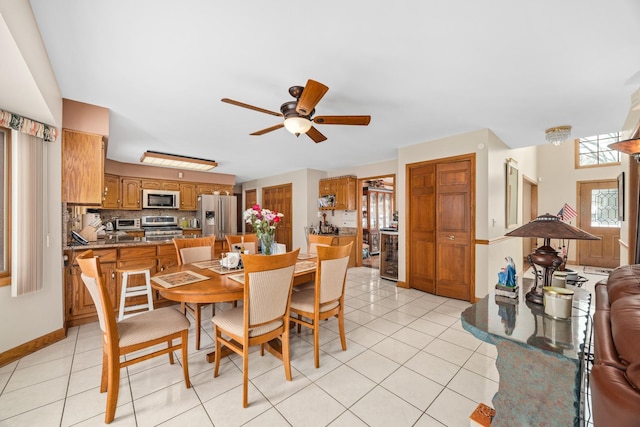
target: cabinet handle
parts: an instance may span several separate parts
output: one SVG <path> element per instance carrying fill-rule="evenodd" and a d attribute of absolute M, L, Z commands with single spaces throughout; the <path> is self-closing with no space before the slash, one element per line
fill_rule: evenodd
<path fill-rule="evenodd" d="M 447 237 L 449 241 L 450 240 L 455 240 L 455 236 L 453 235 L 451 235 Z"/>

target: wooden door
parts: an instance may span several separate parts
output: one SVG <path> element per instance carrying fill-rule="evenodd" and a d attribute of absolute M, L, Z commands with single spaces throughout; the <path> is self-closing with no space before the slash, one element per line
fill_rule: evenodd
<path fill-rule="evenodd" d="M 461 156 L 456 158 L 439 160 L 407 165 L 408 197 L 408 212 L 407 259 L 408 283 L 410 287 L 438 295 L 471 301 L 474 291 L 474 261 L 473 244 L 475 213 L 474 197 L 475 177 L 474 156 Z"/>
<path fill-rule="evenodd" d="M 466 300 L 470 300 L 471 294 L 473 272 L 472 267 L 472 218 L 473 210 L 471 197 L 473 181 L 471 161 L 465 160 L 437 164 L 436 171 L 436 295 Z"/>
<path fill-rule="evenodd" d="M 620 253 L 618 241 L 620 237 L 620 223 L 617 218 L 618 212 L 618 192 L 616 180 L 578 182 L 578 227 L 601 238 L 598 240 L 588 240 L 578 241 L 578 265 L 612 268 L 620 266 Z"/>
<path fill-rule="evenodd" d="M 407 242 L 408 282 L 409 286 L 432 294 L 436 294 L 435 275 L 435 234 L 436 228 L 435 189 L 435 163 L 421 163 L 414 165 L 408 165 L 407 180 L 409 189 L 408 206 Z"/>
<path fill-rule="evenodd" d="M 256 189 L 253 189 L 245 191 L 245 201 L 244 208 L 245 210 L 250 208 L 257 204 L 257 193 Z M 253 233 L 253 229 L 251 225 L 246 223 L 244 224 L 246 233 Z"/>
<path fill-rule="evenodd" d="M 276 242 L 286 244 L 287 251 L 292 251 L 292 211 L 292 183 L 285 184 L 271 187 L 266 187 L 262 189 L 262 207 L 271 210 L 285 214 L 276 230 L 275 238 Z"/>

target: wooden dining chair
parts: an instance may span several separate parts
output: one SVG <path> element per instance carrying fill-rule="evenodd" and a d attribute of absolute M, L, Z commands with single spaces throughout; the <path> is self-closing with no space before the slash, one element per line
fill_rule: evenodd
<path fill-rule="evenodd" d="M 324 235 L 310 234 L 308 237 L 308 242 L 307 253 L 312 254 L 317 254 L 317 246 L 331 246 L 333 241 L 333 236 L 329 235 Z"/>
<path fill-rule="evenodd" d="M 313 255 L 317 255 L 317 247 L 327 247 L 332 245 L 333 240 L 333 236 L 328 235 L 324 235 L 310 234 L 308 240 L 307 253 Z M 293 291 L 297 292 L 301 291 L 315 288 L 315 281 L 310 281 L 295 286 Z"/>
<path fill-rule="evenodd" d="M 324 320 L 334 316 L 338 318 L 339 331 L 342 348 L 346 352 L 346 340 L 344 326 L 344 293 L 348 264 L 353 241 L 346 245 L 342 246 L 318 247 L 318 254 L 314 288 L 293 293 L 291 300 L 291 320 L 298 325 L 298 332 L 300 332 L 300 326 L 304 326 L 312 329 L 314 337 L 314 357 L 315 367 L 319 369 L 319 346 L 320 320 Z"/>
<path fill-rule="evenodd" d="M 289 306 L 291 298 L 294 271 L 299 249 L 279 255 L 243 255 L 244 271 L 244 302 L 242 307 L 236 307 L 213 316 L 215 347 L 215 358 L 214 377 L 218 376 L 222 345 L 242 356 L 243 360 L 243 407 L 248 407 L 248 373 L 249 347 L 257 345 L 261 346 L 261 356 L 264 355 L 264 344 L 279 337 L 281 344 L 281 354 L 274 354 L 283 361 L 286 379 L 291 382 L 291 373 L 289 347 Z"/>
<path fill-rule="evenodd" d="M 227 235 L 225 236 L 229 250 L 229 251 L 233 251 L 234 247 L 238 247 L 242 244 L 244 236 L 244 244 L 245 250 L 249 250 L 249 254 L 257 254 L 257 246 L 258 240 L 256 234 L 246 234 L 244 235 Z"/>
<path fill-rule="evenodd" d="M 114 420 L 119 391 L 120 369 L 157 356 L 168 354 L 170 363 L 174 364 L 174 351 L 181 350 L 184 380 L 187 388 L 191 387 L 188 369 L 188 332 L 190 323 L 184 314 L 170 307 L 152 310 L 117 322 L 113 306 L 105 284 L 98 257 L 94 257 L 93 251 L 89 250 L 82 253 L 76 258 L 82 273 L 81 277 L 92 298 L 97 310 L 100 328 L 102 332 L 103 356 L 100 392 L 107 392 L 105 423 L 110 423 Z M 159 344 L 166 344 L 166 348 L 155 348 L 153 352 L 144 354 L 133 358 L 130 354 L 146 348 L 155 346 Z M 174 340 L 179 340 L 181 344 L 173 344 Z"/>
<path fill-rule="evenodd" d="M 190 238 L 174 238 L 173 242 L 176 249 L 178 262 L 179 265 L 202 261 L 206 261 L 214 259 L 215 253 L 215 236 L 206 236 L 208 237 Z M 193 303 L 183 303 L 181 305 L 181 310 L 185 313 L 190 312 L 194 317 L 196 325 L 196 341 L 195 346 L 196 350 L 200 350 L 201 326 L 201 316 L 202 308 L 209 304 Z M 212 304 L 212 317 L 215 313 L 215 304 Z"/>

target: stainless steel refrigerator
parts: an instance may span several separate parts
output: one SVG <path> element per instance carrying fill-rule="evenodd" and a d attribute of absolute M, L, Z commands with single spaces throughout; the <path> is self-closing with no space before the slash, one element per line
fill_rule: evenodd
<path fill-rule="evenodd" d="M 215 235 L 216 239 L 224 241 L 227 234 L 237 234 L 237 207 L 236 196 L 218 195 L 200 195 L 198 198 L 198 204 L 196 216 L 200 222 L 203 236 L 208 236 Z"/>

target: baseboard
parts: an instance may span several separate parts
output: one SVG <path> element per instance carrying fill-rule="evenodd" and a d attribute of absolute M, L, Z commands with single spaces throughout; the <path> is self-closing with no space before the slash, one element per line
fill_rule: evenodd
<path fill-rule="evenodd" d="M 4 352 L 0 353 L 0 367 L 12 362 L 65 338 L 66 336 L 66 330 L 63 328 L 57 330 L 40 337 L 18 346 Z"/>

